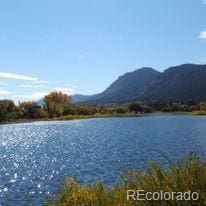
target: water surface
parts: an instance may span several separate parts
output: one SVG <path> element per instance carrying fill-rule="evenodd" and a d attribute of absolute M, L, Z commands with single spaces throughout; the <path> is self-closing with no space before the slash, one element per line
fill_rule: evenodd
<path fill-rule="evenodd" d="M 98 119 L 80 120 L 57 122 L 40 122 L 21 124 L 0 125 L 0 204 L 5 202 L 9 205 L 24 205 L 28 202 L 32 205 L 41 205 L 46 196 L 51 196 L 57 192 L 61 184 L 64 177 L 71 176 L 75 177 L 81 182 L 93 183 L 98 180 L 104 180 L 107 185 L 110 185 L 117 181 L 121 173 L 131 168 L 144 168 L 147 162 L 154 160 L 159 162 L 164 165 L 168 162 L 155 150 L 163 152 L 172 160 L 176 160 L 179 155 L 184 155 L 191 151 L 195 152 L 201 155 L 205 153 L 206 143 L 206 117 L 200 116 L 160 116 L 125 118 L 116 118 Z"/>

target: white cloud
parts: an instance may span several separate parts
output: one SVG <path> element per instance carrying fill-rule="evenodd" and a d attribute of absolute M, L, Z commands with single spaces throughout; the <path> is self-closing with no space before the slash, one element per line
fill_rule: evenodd
<path fill-rule="evenodd" d="M 44 81 L 38 80 L 33 83 L 45 84 L 48 84 L 50 82 L 48 81 Z"/>
<path fill-rule="evenodd" d="M 0 90 L 0 95 L 2 95 L 2 96 L 11 94 L 11 92 L 10 91 Z"/>
<path fill-rule="evenodd" d="M 6 85 L 8 83 L 5 81 L 0 81 L 0 85 L 3 86 L 1 85 Z"/>
<path fill-rule="evenodd" d="M 25 88 L 44 88 L 47 86 L 45 85 L 36 85 L 24 84 L 25 85 L 20 85 L 20 87 Z"/>
<path fill-rule="evenodd" d="M 62 92 L 67 94 L 70 95 L 74 93 L 74 92 L 78 87 L 75 85 L 71 85 L 73 84 L 66 83 L 66 85 L 65 83 L 63 87 L 56 87 L 52 89 L 55 91 Z"/>
<path fill-rule="evenodd" d="M 54 90 L 60 92 L 66 93 L 66 94 L 70 95 L 74 93 L 75 89 L 70 87 L 55 87 Z"/>
<path fill-rule="evenodd" d="M 199 39 L 203 39 L 206 40 L 206 30 L 202 32 L 201 32 L 199 36 Z"/>
<path fill-rule="evenodd" d="M 5 96 L 10 95 L 11 93 L 10 91 L 5 91 L 5 90 L 3 90 L 3 88 L 0 88 L 0 99 L 5 99 L 5 98 L 8 98 Z M 8 99 L 9 99 L 9 98 Z"/>
<path fill-rule="evenodd" d="M 77 89 L 78 87 L 75 85 L 70 84 L 66 83 L 65 86 L 71 88 Z"/>
<path fill-rule="evenodd" d="M 35 81 L 39 79 L 37 78 L 28 76 L 12 73 L 4 72 L 0 72 L 0 77 L 8 78 L 11 79 L 22 80 Z"/>
<path fill-rule="evenodd" d="M 24 95 L 26 94 L 23 94 L 13 95 L 12 97 L 18 100 L 19 101 L 35 101 L 40 99 L 49 93 L 50 92 L 35 92 L 33 93 Z"/>
<path fill-rule="evenodd" d="M 85 59 L 86 57 L 86 55 L 82 54 L 78 54 L 77 56 L 81 59 Z"/>

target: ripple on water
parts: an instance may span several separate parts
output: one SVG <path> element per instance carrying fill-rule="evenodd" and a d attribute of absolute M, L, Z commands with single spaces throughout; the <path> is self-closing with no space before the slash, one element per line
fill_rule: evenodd
<path fill-rule="evenodd" d="M 25 196 L 29 198 L 32 205 L 37 205 L 44 199 L 45 195 L 54 195 L 58 190 L 62 181 L 64 176 L 74 176 L 82 182 L 87 182 L 91 183 L 100 179 L 104 179 L 107 185 L 116 182 L 119 174 L 129 168 L 144 166 L 147 161 L 156 160 L 163 163 L 163 158 L 155 153 L 154 149 L 160 150 L 175 159 L 178 155 L 193 151 L 202 154 L 205 152 L 206 140 L 206 118 L 187 116 L 162 116 L 157 117 L 97 119 L 56 122 L 40 122 L 25 124 L 0 125 L 0 205 L 6 198 L 12 206 L 18 200 L 19 205 L 24 205 Z"/>

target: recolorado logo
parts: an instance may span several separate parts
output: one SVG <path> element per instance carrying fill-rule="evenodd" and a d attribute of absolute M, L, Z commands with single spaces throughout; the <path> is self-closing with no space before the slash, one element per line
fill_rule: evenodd
<path fill-rule="evenodd" d="M 130 201 L 132 200 L 137 201 L 161 201 L 159 200 L 166 201 L 174 200 L 181 201 L 192 201 L 190 200 L 197 201 L 199 198 L 199 193 L 190 191 L 190 190 L 186 192 L 166 192 L 162 190 L 154 192 L 152 192 L 141 190 L 127 190 L 127 200 Z"/>

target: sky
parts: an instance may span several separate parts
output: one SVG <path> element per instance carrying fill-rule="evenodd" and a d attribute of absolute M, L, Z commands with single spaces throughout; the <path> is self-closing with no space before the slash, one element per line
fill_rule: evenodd
<path fill-rule="evenodd" d="M 194 63 L 201 64 L 206 63 L 206 0 L 89 0 L 0 0 L 0 99 L 11 99 L 16 102 L 26 100 L 37 100 L 51 91 L 61 91 L 68 94 L 92 94 L 101 92 L 122 74 L 146 66 L 150 66 L 157 70 L 162 71 L 171 66 L 187 63 Z"/>

